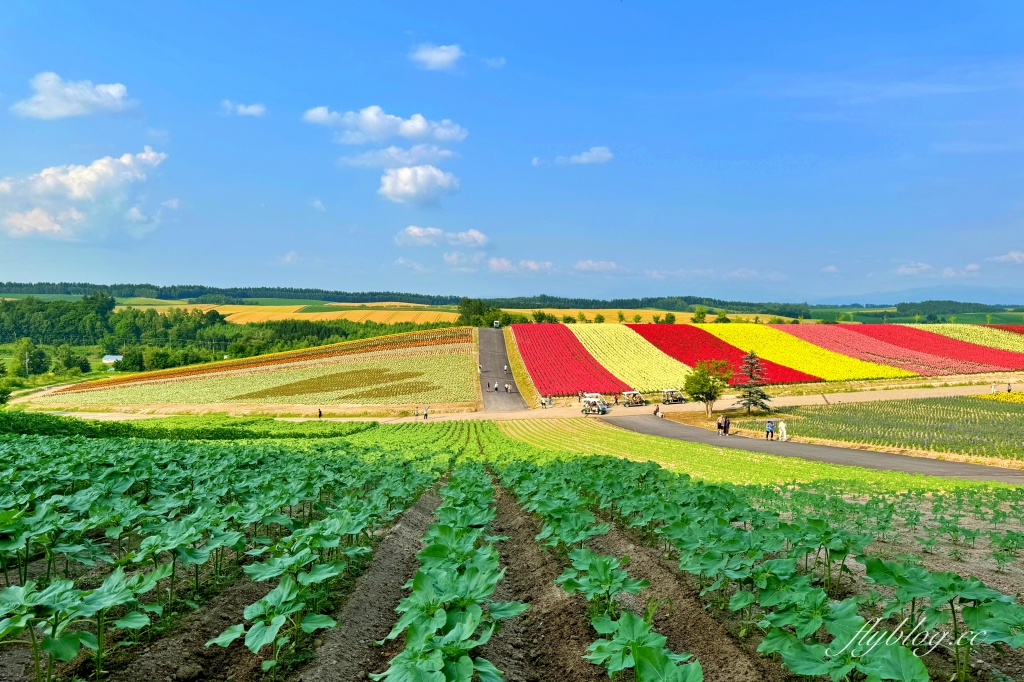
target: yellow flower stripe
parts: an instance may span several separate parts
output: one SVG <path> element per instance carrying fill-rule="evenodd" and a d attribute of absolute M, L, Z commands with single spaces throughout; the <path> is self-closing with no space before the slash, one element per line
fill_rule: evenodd
<path fill-rule="evenodd" d="M 1008 393 L 1004 391 L 992 394 L 978 395 L 977 398 L 981 399 L 998 401 L 999 402 L 1020 403 L 1024 403 L 1024 392 L 1012 392 Z M 997 387 L 1003 387 L 1000 383 Z"/>
<path fill-rule="evenodd" d="M 1015 333 L 1000 329 L 968 324 L 906 324 L 905 326 L 919 329 L 962 341 L 998 349 L 1024 353 L 1024 335 Z"/>
<path fill-rule="evenodd" d="M 894 367 L 863 361 L 824 349 L 770 326 L 755 324 L 714 324 L 696 325 L 745 352 L 752 350 L 760 357 L 821 378 L 827 381 L 837 381 L 918 376 L 914 373 Z"/>
<path fill-rule="evenodd" d="M 605 324 L 578 324 L 568 326 L 591 355 L 611 373 L 634 389 L 643 392 L 655 392 L 667 388 L 681 389 L 690 368 L 664 353 L 634 331 L 623 325 Z"/>

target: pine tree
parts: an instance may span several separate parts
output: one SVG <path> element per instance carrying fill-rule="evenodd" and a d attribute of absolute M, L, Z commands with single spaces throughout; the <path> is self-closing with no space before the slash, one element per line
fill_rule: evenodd
<path fill-rule="evenodd" d="M 771 398 L 763 388 L 765 371 L 758 356 L 752 349 L 748 354 L 744 355 L 740 371 L 746 378 L 746 382 L 741 385 L 739 402 L 746 408 L 749 414 L 753 408 L 766 411 L 770 411 L 769 403 Z"/>

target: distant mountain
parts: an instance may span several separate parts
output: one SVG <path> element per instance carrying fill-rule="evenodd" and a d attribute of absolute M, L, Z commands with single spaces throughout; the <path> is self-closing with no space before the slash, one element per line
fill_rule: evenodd
<path fill-rule="evenodd" d="M 831 304 L 840 305 L 856 303 L 890 306 L 903 302 L 942 300 L 967 301 L 1007 307 L 1024 307 L 1024 288 L 971 286 L 967 285 L 944 285 L 940 286 L 914 288 L 895 291 L 833 296 L 811 299 L 811 305 L 824 305 Z"/>

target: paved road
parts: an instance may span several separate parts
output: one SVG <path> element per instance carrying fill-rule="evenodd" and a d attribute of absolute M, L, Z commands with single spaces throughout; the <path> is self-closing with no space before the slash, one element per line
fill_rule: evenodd
<path fill-rule="evenodd" d="M 482 387 L 485 412 L 505 412 L 528 409 L 516 385 L 511 370 L 506 372 L 504 368 L 509 365 L 503 330 L 492 328 L 479 328 L 479 363 L 481 367 L 480 378 Z M 504 393 L 504 384 L 509 382 L 512 386 L 512 393 Z M 495 393 L 494 388 L 495 381 L 499 383 L 499 390 Z"/>
<path fill-rule="evenodd" d="M 1003 482 L 1024 486 L 1024 471 L 958 462 L 804 443 L 771 441 L 735 436 L 723 437 L 709 430 L 647 415 L 601 417 L 606 423 L 635 432 L 716 446 L 843 465 L 944 477 Z"/>

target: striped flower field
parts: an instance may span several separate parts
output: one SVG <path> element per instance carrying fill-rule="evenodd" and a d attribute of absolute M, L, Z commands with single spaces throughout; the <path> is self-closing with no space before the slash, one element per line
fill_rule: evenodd
<path fill-rule="evenodd" d="M 767 383 L 867 380 L 1024 370 L 1024 328 L 965 325 L 903 325 L 887 324 L 789 325 L 719 324 L 541 325 L 525 324 L 511 326 L 531 378 L 542 394 L 570 395 L 580 391 L 610 393 L 624 386 L 645 392 L 682 387 L 687 372 L 700 361 L 725 360 L 734 368 L 733 385 L 743 382 L 739 370 L 743 355 L 752 350 L 762 359 Z"/>

